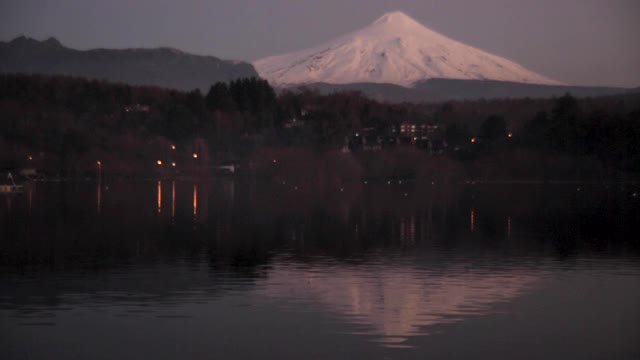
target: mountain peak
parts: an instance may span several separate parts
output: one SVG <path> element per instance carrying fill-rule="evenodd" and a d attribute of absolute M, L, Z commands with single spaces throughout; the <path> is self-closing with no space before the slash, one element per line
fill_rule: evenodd
<path fill-rule="evenodd" d="M 405 13 L 401 11 L 392 11 L 384 14 L 379 18 L 372 23 L 374 24 L 419 24 L 417 21 Z"/>
<path fill-rule="evenodd" d="M 268 57 L 253 63 L 260 75 L 275 85 L 282 86 L 319 82 L 334 84 L 363 83 L 387 83 L 410 87 L 417 82 L 434 78 L 478 80 L 491 80 L 543 84 L 559 84 L 558 82 L 531 71 L 514 62 L 451 39 L 428 28 L 401 11 L 394 11 L 385 14 L 366 27 L 335 39 L 319 46 L 287 54 Z"/>
<path fill-rule="evenodd" d="M 17 37 L 8 42 L 10 43 L 8 44 L 15 45 L 24 44 L 29 42 L 33 40 L 23 35 L 21 35 Z"/>
<path fill-rule="evenodd" d="M 423 31 L 428 29 L 411 17 L 403 12 L 399 11 L 395 11 L 386 13 L 372 23 L 367 27 L 362 30 L 374 31 L 379 33 L 381 32 L 390 35 L 395 35 L 417 31 Z"/>
<path fill-rule="evenodd" d="M 13 39 L 8 43 L 14 46 L 37 46 L 60 47 L 64 46 L 54 37 L 50 37 L 45 40 L 39 41 L 35 39 L 22 35 Z"/>
<path fill-rule="evenodd" d="M 401 11 L 391 11 L 384 14 L 374 22 L 394 22 L 399 21 L 414 20 L 409 16 Z"/>

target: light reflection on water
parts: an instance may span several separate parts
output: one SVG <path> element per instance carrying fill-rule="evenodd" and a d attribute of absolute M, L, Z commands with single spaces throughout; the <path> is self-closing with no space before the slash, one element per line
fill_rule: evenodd
<path fill-rule="evenodd" d="M 193 187 L 193 202 L 192 200 L 193 206 L 193 214 L 194 220 L 197 219 L 198 209 L 198 199 L 197 184 L 194 184 Z"/>
<path fill-rule="evenodd" d="M 640 314 L 622 306 L 601 311 L 604 303 L 631 303 L 640 297 L 640 262 L 637 256 L 639 203 L 626 195 L 626 190 L 615 193 L 587 188 L 579 194 L 565 188 L 445 188 L 425 190 L 418 185 L 403 188 L 346 186 L 339 190 L 309 189 L 223 179 L 208 183 L 168 180 L 141 182 L 34 184 L 23 197 L 8 197 L 0 208 L 0 335 L 1 346 L 9 348 L 9 358 L 23 358 L 24 350 L 35 345 L 27 329 L 35 329 L 46 338 L 81 336 L 88 326 L 118 338 L 119 334 L 99 324 L 115 322 L 162 338 L 157 321 L 181 321 L 181 330 L 196 338 L 204 354 L 220 342 L 206 342 L 207 334 L 226 339 L 225 351 L 259 339 L 232 339 L 226 334 L 234 329 L 279 334 L 298 334 L 309 321 L 313 324 L 297 340 L 302 348 L 322 349 L 329 333 L 346 353 L 328 352 L 326 358 L 351 358 L 343 355 L 383 351 L 386 357 L 433 355 L 442 358 L 429 339 L 453 343 L 483 336 L 486 329 L 456 337 L 461 326 L 508 318 L 508 322 L 491 328 L 498 333 L 525 318 L 535 331 L 542 341 L 556 341 L 543 325 L 575 313 L 585 318 L 589 313 L 606 333 L 640 334 L 638 326 L 618 324 L 624 318 L 636 324 Z M 535 307 L 513 309 L 513 305 L 545 303 L 545 312 L 533 314 Z M 55 341 L 31 357 L 46 358 L 47 352 L 61 349 Z M 584 342 L 585 333 L 568 327 L 566 337 Z M 214 327 L 219 319 L 229 319 L 226 328 Z M 535 342 L 522 345 L 535 353 Z M 234 352 L 229 357 L 256 357 Z M 608 287 L 602 294 L 590 288 Z M 292 356 L 273 353 L 273 359 Z M 638 348 L 623 341 L 627 350 Z M 592 294 L 586 299 L 580 292 Z"/>
<path fill-rule="evenodd" d="M 157 211 L 159 215 L 162 211 L 162 181 L 158 180 L 157 183 Z"/>
<path fill-rule="evenodd" d="M 176 193 L 176 183 L 174 179 L 172 182 L 171 180 L 171 216 L 172 224 L 174 224 L 175 216 Z"/>

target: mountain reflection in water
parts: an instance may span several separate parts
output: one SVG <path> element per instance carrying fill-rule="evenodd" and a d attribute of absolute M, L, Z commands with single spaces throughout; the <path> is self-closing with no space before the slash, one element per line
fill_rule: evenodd
<path fill-rule="evenodd" d="M 428 335 L 431 326 L 461 321 L 466 316 L 488 314 L 496 303 L 509 301 L 521 294 L 541 279 L 541 275 L 527 269 L 482 269 L 470 271 L 471 263 L 449 264 L 441 269 L 419 268 L 413 264 L 381 261 L 373 264 L 351 265 L 294 264 L 277 260 L 263 281 L 258 282 L 259 294 L 286 299 L 315 301 L 344 316 L 350 321 L 366 326 L 361 333 L 381 337 L 384 345 L 396 347 L 410 336 Z"/>
<path fill-rule="evenodd" d="M 638 349 L 630 339 L 639 333 L 640 313 L 634 306 L 640 299 L 640 230 L 640 201 L 631 195 L 639 191 L 631 185 L 473 185 L 465 186 L 361 184 L 349 183 L 312 189 L 299 184 L 219 179 L 199 182 L 174 180 L 35 183 L 27 188 L 24 195 L 0 198 L 0 347 L 6 349 L 6 358 L 93 357 L 92 347 L 109 348 L 108 358 L 121 358 L 126 348 L 114 345 L 133 339 L 122 328 L 154 340 L 154 347 L 140 346 L 137 355 L 155 358 L 181 358 L 185 350 L 170 353 L 172 340 L 190 350 L 189 358 L 254 358 L 268 353 L 273 358 L 302 358 L 313 352 L 316 358 L 352 358 L 353 354 L 394 358 L 451 357 L 451 348 L 476 349 L 481 346 L 489 358 L 506 348 L 543 358 L 538 342 L 571 350 L 568 357 L 621 350 L 624 356 Z M 597 324 L 598 332 L 577 329 L 580 322 Z M 598 341 L 601 331 L 611 335 L 616 341 Z M 85 346 L 68 345 L 68 339 L 80 338 Z M 457 358 L 474 355 L 472 351 Z"/>

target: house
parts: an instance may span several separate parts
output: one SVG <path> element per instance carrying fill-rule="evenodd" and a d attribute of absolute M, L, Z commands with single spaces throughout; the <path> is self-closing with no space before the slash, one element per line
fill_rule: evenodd
<path fill-rule="evenodd" d="M 438 132 L 439 126 L 434 124 L 426 123 L 421 123 L 409 122 L 407 121 L 400 124 L 399 129 L 399 134 L 412 137 L 416 136 L 420 136 L 424 135 L 429 137 Z M 392 129 L 392 132 L 395 132 L 394 129 Z"/>

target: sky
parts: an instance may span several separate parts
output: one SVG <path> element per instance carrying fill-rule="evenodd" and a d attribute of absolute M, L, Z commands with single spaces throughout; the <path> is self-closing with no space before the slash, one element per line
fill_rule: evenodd
<path fill-rule="evenodd" d="M 251 61 L 267 56 L 312 47 L 369 24 L 386 12 L 400 10 L 432 29 L 454 39 L 514 61 L 534 71 L 568 84 L 634 87 L 640 86 L 640 1 L 636 0 L 0 0 L 0 41 L 7 41 L 22 35 L 42 40 L 52 36 L 57 38 L 66 46 L 78 49 L 169 46 L 189 52 L 229 59 Z"/>

